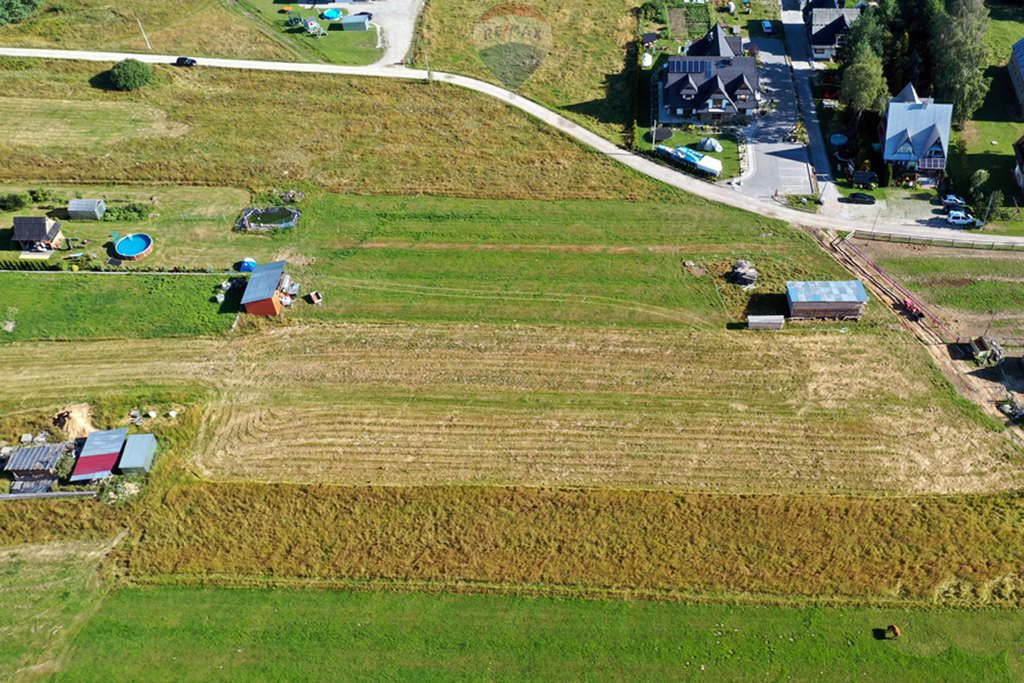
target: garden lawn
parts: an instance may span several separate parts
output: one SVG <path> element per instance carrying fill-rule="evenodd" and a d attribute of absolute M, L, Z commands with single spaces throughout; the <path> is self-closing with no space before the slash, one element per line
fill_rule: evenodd
<path fill-rule="evenodd" d="M 16 324 L 13 332 L 0 331 L 0 343 L 33 339 L 48 340 L 166 337 L 221 334 L 230 329 L 241 296 L 237 291 L 222 304 L 211 301 L 216 287 L 224 276 L 188 275 L 156 275 L 73 273 L 0 273 L 0 317 Z"/>
<path fill-rule="evenodd" d="M 377 48 L 378 36 L 377 28 L 373 26 L 366 32 L 331 30 L 331 21 L 320 18 L 322 13 L 317 9 L 304 8 L 297 4 L 291 5 L 302 18 L 316 18 L 328 35 L 317 38 L 309 35 L 304 26 L 290 27 L 286 25 L 288 15 L 282 8 L 288 5 L 272 0 L 242 0 L 239 4 L 243 9 L 262 22 L 285 44 L 314 61 L 320 61 L 348 65 L 365 65 L 375 62 L 384 52 Z M 357 11 L 350 5 L 342 11 L 348 14 Z"/>
<path fill-rule="evenodd" d="M 739 150 L 737 141 L 731 135 L 694 132 L 676 131 L 670 139 L 657 144 L 673 147 L 685 146 L 722 161 L 724 170 L 718 180 L 723 180 L 736 177 L 740 174 Z M 699 149 L 698 143 L 707 137 L 711 137 L 719 141 L 723 148 L 723 152 L 705 152 Z M 637 148 L 643 150 L 653 150 L 654 145 L 646 140 L 646 135 L 650 128 L 638 127 Z"/>
<path fill-rule="evenodd" d="M 117 589 L 74 641 L 74 648 L 56 680 L 91 681 L 127 680 L 144 670 L 148 680 L 360 679 L 445 680 L 475 679 L 508 680 L 798 680 L 1009 681 L 1022 675 L 1020 652 L 1024 617 L 1009 611 L 792 608 L 566 600 L 521 597 L 240 589 L 145 587 Z M 890 623 L 898 623 L 904 635 L 899 641 L 880 640 L 873 634 Z"/>

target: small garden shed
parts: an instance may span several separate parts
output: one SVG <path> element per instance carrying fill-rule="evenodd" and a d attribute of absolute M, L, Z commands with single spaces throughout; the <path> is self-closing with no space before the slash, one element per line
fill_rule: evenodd
<path fill-rule="evenodd" d="M 69 218 L 75 220 L 101 220 L 106 210 L 106 205 L 104 199 L 73 199 L 68 202 L 67 209 Z"/>
<path fill-rule="evenodd" d="M 52 250 L 60 246 L 64 239 L 61 229 L 61 223 L 44 216 L 34 216 L 30 217 L 14 217 L 13 222 L 13 228 L 12 241 L 25 250 Z"/>
<path fill-rule="evenodd" d="M 123 449 L 117 470 L 122 474 L 146 474 L 150 472 L 157 448 L 157 440 L 153 434 L 146 433 L 128 436 Z"/>
<path fill-rule="evenodd" d="M 364 14 L 355 14 L 343 17 L 340 22 L 343 30 L 346 31 L 369 31 L 369 17 Z"/>
<path fill-rule="evenodd" d="M 253 270 L 242 297 L 241 303 L 247 313 L 255 315 L 272 316 L 279 315 L 282 307 L 281 296 L 282 290 L 288 286 L 287 277 L 285 273 L 286 261 L 277 261 L 272 263 L 257 265 Z"/>
<path fill-rule="evenodd" d="M 44 444 L 19 447 L 12 453 L 4 467 L 4 471 L 10 474 L 16 480 L 54 475 L 58 461 L 69 444 L 63 443 Z"/>

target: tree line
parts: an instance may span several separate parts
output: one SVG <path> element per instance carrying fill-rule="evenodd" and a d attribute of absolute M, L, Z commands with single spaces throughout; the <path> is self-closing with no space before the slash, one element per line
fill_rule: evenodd
<path fill-rule="evenodd" d="M 840 98 L 859 118 L 866 111 L 883 112 L 891 93 L 897 93 L 908 83 L 912 83 L 920 95 L 934 97 L 936 101 L 953 104 L 953 123 L 959 127 L 981 107 L 991 82 L 984 74 L 988 59 L 984 40 L 989 21 L 989 13 L 983 0 L 878 0 L 877 5 L 866 7 L 845 38 L 837 57 L 842 75 Z"/>

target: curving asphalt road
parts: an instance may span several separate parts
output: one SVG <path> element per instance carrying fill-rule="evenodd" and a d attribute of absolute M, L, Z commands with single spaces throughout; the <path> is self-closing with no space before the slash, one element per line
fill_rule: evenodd
<path fill-rule="evenodd" d="M 326 64 L 210 58 L 198 58 L 200 66 L 207 67 L 265 71 L 313 73 L 422 80 L 432 79 L 485 94 L 498 99 L 535 117 L 600 153 L 646 176 L 698 196 L 807 228 L 846 231 L 860 229 L 865 234 L 870 231 L 836 218 L 791 209 L 769 199 L 747 196 L 732 188 L 706 182 L 626 150 L 537 103 L 496 85 L 460 75 L 416 69 L 399 66 L 347 66 Z M 1024 248 L 1024 238 L 999 235 L 980 235 L 953 229 L 877 222 L 870 230 L 873 234 L 908 239 L 934 239 L 954 244 L 974 245 L 981 242 Z M 0 56 L 109 62 L 132 58 L 148 63 L 171 64 L 177 56 L 112 52 L 0 47 Z"/>

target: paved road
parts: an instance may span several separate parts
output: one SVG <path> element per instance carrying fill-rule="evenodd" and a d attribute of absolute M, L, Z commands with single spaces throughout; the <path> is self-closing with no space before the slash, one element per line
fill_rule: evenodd
<path fill-rule="evenodd" d="M 765 95 L 778 101 L 776 109 L 759 121 L 752 135 L 750 148 L 753 154 L 753 173 L 743 180 L 740 190 L 743 194 L 769 200 L 777 192 L 781 194 L 812 194 L 809 163 L 806 147 L 798 143 L 787 142 L 786 138 L 793 130 L 799 118 L 795 90 L 790 69 L 786 59 L 785 43 L 779 38 L 756 37 L 752 41 L 757 45 L 762 65 L 760 80 Z"/>
<path fill-rule="evenodd" d="M 529 114 L 591 148 L 646 176 L 701 197 L 788 222 L 801 227 L 845 231 L 858 226 L 851 226 L 849 222 L 787 208 L 773 201 L 747 196 L 732 188 L 705 182 L 662 164 L 620 148 L 602 137 L 574 123 L 539 104 L 498 86 L 461 75 L 433 72 L 434 79 L 496 98 Z M 199 58 L 200 65 L 206 67 L 285 72 L 300 72 L 426 80 L 427 71 L 397 66 L 354 66 L 209 58 Z M 112 62 L 131 57 L 149 63 L 171 63 L 176 56 L 166 55 L 0 47 L 0 56 Z M 951 229 L 901 225 L 878 222 L 872 230 L 876 233 L 940 239 L 972 243 L 979 241 L 978 235 Z M 1024 238 L 995 235 L 986 235 L 980 239 L 1001 244 L 1012 244 L 1024 247 Z"/>

